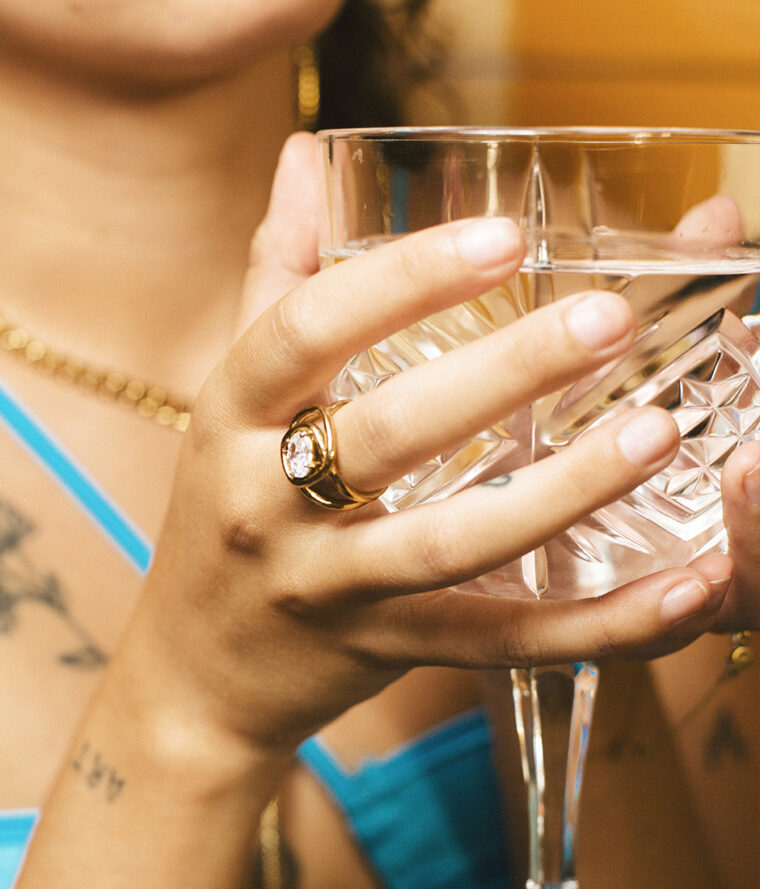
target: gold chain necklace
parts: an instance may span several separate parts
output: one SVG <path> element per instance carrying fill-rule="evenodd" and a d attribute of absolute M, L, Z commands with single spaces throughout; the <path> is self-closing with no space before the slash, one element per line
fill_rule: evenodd
<path fill-rule="evenodd" d="M 41 372 L 74 386 L 86 393 L 96 394 L 135 410 L 139 415 L 163 425 L 184 432 L 190 421 L 190 406 L 186 399 L 171 395 L 164 388 L 138 378 L 130 378 L 120 372 L 94 365 L 75 358 L 51 347 L 21 327 L 14 325 L 0 313 L 0 347 Z"/>

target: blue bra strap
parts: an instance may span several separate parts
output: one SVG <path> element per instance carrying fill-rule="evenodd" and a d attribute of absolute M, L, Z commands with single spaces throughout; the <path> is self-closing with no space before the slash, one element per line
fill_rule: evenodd
<path fill-rule="evenodd" d="M 317 734 L 309 738 L 300 745 L 297 752 L 298 759 L 312 771 L 330 790 L 332 795 L 339 804 L 345 809 L 351 792 L 352 783 L 349 775 L 340 765 Z"/>
<path fill-rule="evenodd" d="M 63 486 L 90 516 L 112 542 L 133 564 L 140 573 L 146 573 L 151 559 L 152 549 L 149 543 L 102 491 L 76 464 L 63 448 L 4 387 L 0 384 L 0 418 L 11 432 Z"/>
<path fill-rule="evenodd" d="M 5 812 L 0 811 L 0 889 L 11 889 L 20 868 L 27 847 L 37 820 L 37 813 L 31 809 Z"/>

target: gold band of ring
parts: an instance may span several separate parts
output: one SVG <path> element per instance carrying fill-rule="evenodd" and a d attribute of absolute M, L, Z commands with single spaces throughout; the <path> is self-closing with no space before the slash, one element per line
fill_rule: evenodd
<path fill-rule="evenodd" d="M 371 492 L 360 492 L 346 484 L 340 476 L 336 461 L 336 438 L 332 418 L 335 413 L 348 402 L 338 401 L 326 407 L 312 406 L 298 413 L 293 419 L 281 443 L 281 459 L 284 472 L 289 481 L 298 488 L 307 499 L 325 508 L 337 510 L 353 509 L 375 500 L 383 494 L 386 488 Z"/>

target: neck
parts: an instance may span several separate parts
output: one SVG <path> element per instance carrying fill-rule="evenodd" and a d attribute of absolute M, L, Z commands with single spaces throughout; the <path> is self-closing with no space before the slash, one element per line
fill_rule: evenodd
<path fill-rule="evenodd" d="M 233 76 L 167 95 L 136 98 L 97 92 L 48 78 L 0 60 L 0 269 L 0 311 L 38 337 L 85 360 L 112 366 L 193 392 L 232 337 L 251 234 L 263 214 L 277 154 L 292 124 L 289 54 L 281 52 L 260 60 Z"/>

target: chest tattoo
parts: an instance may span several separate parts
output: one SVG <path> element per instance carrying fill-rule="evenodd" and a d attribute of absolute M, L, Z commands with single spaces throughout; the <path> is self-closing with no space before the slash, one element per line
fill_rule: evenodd
<path fill-rule="evenodd" d="M 11 635 L 18 625 L 22 606 L 32 604 L 43 607 L 56 614 L 71 632 L 75 640 L 72 648 L 58 653 L 56 657 L 60 664 L 73 668 L 90 670 L 102 666 L 108 658 L 88 632 L 76 619 L 70 610 L 60 583 L 54 574 L 38 569 L 24 551 L 24 540 L 36 530 L 34 524 L 9 503 L 0 498 L 0 636 Z"/>
<path fill-rule="evenodd" d="M 724 707 L 718 711 L 703 751 L 703 760 L 706 771 L 714 771 L 718 769 L 727 761 L 739 762 L 747 759 L 749 751 L 738 724 L 730 710 Z"/>

